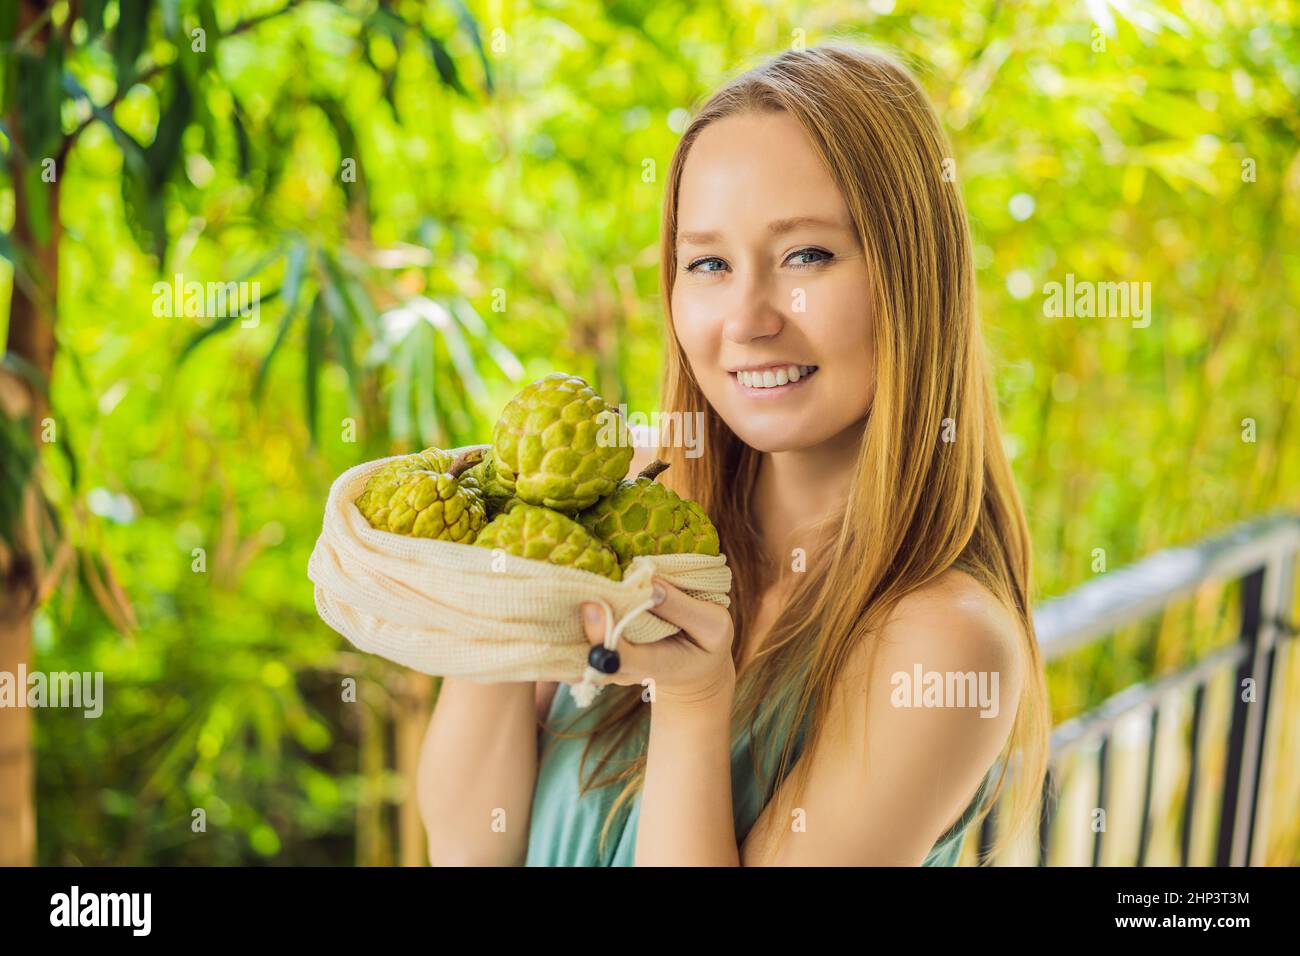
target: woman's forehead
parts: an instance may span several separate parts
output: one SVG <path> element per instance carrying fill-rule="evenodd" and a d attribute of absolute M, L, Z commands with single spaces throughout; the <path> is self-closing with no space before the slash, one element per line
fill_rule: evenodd
<path fill-rule="evenodd" d="M 798 121 L 786 113 L 748 113 L 724 118 L 704 128 L 690 148 L 683 168 L 678 197 L 679 238 L 710 239 L 708 234 L 743 224 L 780 233 L 793 226 L 826 226 L 852 229 L 851 218 L 835 181 L 827 170 Z"/>

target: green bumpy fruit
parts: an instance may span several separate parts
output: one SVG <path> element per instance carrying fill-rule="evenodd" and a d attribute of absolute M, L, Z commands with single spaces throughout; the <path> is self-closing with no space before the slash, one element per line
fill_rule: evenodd
<path fill-rule="evenodd" d="M 571 518 L 551 509 L 517 501 L 509 509 L 489 522 L 474 542 L 476 546 L 501 549 L 516 556 L 589 571 L 617 581 L 622 580 L 622 570 L 616 555 Z"/>
<path fill-rule="evenodd" d="M 613 492 L 629 467 L 634 452 L 625 421 L 585 381 L 575 376 L 554 372 L 522 389 L 507 405 L 495 427 L 493 437 L 494 467 L 503 490 L 527 503 L 571 514 L 593 504 L 600 498 Z"/>
<path fill-rule="evenodd" d="M 634 557 L 684 553 L 695 553 L 716 556 L 721 552 L 718 532 L 698 503 L 680 497 L 654 480 L 668 466 L 658 460 L 641 472 L 635 480 L 623 481 L 615 492 L 578 515 L 579 523 L 617 554 L 624 570 Z"/>
<path fill-rule="evenodd" d="M 399 457 L 371 475 L 355 503 L 363 515 L 373 527 L 386 529 L 389 505 L 400 482 L 415 471 L 425 470 L 441 473 L 449 470 L 455 458 L 444 450 L 432 447 L 420 452 Z"/>
<path fill-rule="evenodd" d="M 476 481 L 468 472 L 472 464 L 481 460 L 482 451 L 464 453 L 445 467 L 441 467 L 451 456 L 440 452 L 441 457 L 429 457 L 427 452 L 413 458 L 424 456 L 423 460 L 436 468 L 400 469 L 395 477 L 386 467 L 370 478 L 356 504 L 374 528 L 408 536 L 429 538 L 471 545 L 487 522 L 486 508 Z"/>
<path fill-rule="evenodd" d="M 488 445 L 484 451 L 483 460 L 467 472 L 477 483 L 486 506 L 489 519 L 502 512 L 513 498 L 511 492 L 501 482 L 496 471 L 492 450 Z"/>

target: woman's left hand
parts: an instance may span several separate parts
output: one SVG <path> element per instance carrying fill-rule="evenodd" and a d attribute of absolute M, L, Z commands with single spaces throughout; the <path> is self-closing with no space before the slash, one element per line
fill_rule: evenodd
<path fill-rule="evenodd" d="M 651 613 L 681 629 L 677 634 L 646 644 L 636 644 L 620 639 L 617 649 L 621 664 L 617 672 L 597 679 L 597 684 L 647 685 L 652 703 L 684 704 L 725 703 L 729 706 L 735 687 L 735 670 L 732 658 L 733 625 L 728 610 L 712 603 L 691 597 L 666 582 L 655 578 L 656 595 L 663 593 L 662 602 L 650 609 Z M 599 603 L 583 602 L 580 610 L 586 635 L 593 646 L 604 642 L 605 612 Z"/>

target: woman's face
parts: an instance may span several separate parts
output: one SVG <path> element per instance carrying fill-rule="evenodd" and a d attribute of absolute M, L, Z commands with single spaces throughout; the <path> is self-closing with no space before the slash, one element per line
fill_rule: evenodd
<path fill-rule="evenodd" d="M 844 200 L 799 123 L 786 112 L 736 114 L 706 126 L 689 151 L 682 172 L 678 200 L 677 271 L 670 302 L 675 330 L 695 377 L 710 404 L 740 439 L 761 452 L 777 452 L 813 448 L 860 422 L 867 413 L 875 383 L 868 266 Z"/>

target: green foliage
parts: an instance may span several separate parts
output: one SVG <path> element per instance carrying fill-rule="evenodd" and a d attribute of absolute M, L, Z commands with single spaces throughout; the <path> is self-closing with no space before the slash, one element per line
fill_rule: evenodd
<path fill-rule="evenodd" d="M 87 565 L 36 618 L 36 660 L 46 670 L 104 670 L 107 704 L 98 721 L 49 710 L 37 720 L 42 863 L 373 862 L 384 858 L 356 822 L 377 819 L 403 799 L 383 740 L 402 682 L 396 669 L 354 653 L 317 619 L 305 569 L 331 478 L 357 461 L 399 451 L 488 440 L 493 415 L 521 383 L 558 368 L 586 376 L 607 399 L 649 412 L 656 400 L 663 336 L 657 272 L 659 199 L 683 114 L 734 70 L 786 46 L 844 35 L 888 43 L 914 59 L 953 139 L 956 176 L 972 216 L 981 306 L 1011 455 L 1030 518 L 1041 597 L 1090 578 L 1097 548 L 1110 568 L 1269 509 L 1300 506 L 1298 318 L 1300 259 L 1288 253 L 1299 224 L 1300 32 L 1289 4 L 1093 5 L 788 3 L 565 3 L 513 8 L 414 3 L 173 3 L 85 2 L 68 48 L 15 51 L 3 24 L 5 99 L 44 106 L 20 111 L 31 143 L 81 132 L 60 173 L 63 223 L 58 365 L 51 395 L 64 442 L 73 433 L 81 480 L 72 487 L 67 457 L 44 453 L 48 492 L 91 553 L 107 555 L 140 625 L 126 640 L 93 592 L 107 565 Z M 1087 280 L 1151 282 L 1152 320 L 1047 317 L 1041 290 L 1070 273 Z M 154 282 L 260 281 L 262 319 L 156 314 Z M 1052 677 L 1061 707 L 1083 707 L 1134 674 L 1103 656 Z M 12 178 L 33 168 L 6 148 L 0 231 L 13 231 Z M 1141 637 L 1128 659 L 1174 667 L 1166 649 Z M 362 689 L 357 704 L 340 700 L 348 676 Z M 191 832 L 193 809 L 207 810 L 207 834 Z M 191 51 L 191 30 L 202 27 L 208 48 Z M 25 250 L 0 241 L 0 255 L 20 261 Z M 0 280 L 0 316 L 13 289 Z"/>

